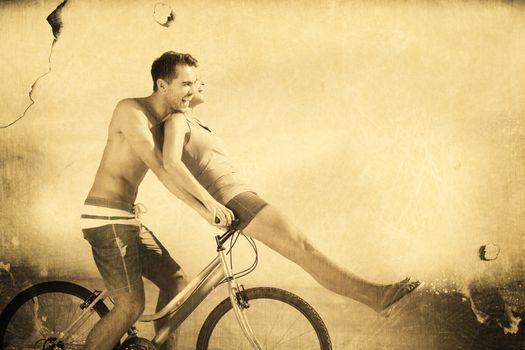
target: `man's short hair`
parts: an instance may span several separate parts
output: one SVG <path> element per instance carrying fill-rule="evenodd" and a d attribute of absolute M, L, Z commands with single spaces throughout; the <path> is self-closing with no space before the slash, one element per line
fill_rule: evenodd
<path fill-rule="evenodd" d="M 151 70 L 151 74 L 153 81 L 153 90 L 158 91 L 157 80 L 162 79 L 169 83 L 176 78 L 176 65 L 186 65 L 194 67 L 198 67 L 198 61 L 193 57 L 189 54 L 185 53 L 178 53 L 173 51 L 169 51 L 164 53 L 152 63 Z"/>

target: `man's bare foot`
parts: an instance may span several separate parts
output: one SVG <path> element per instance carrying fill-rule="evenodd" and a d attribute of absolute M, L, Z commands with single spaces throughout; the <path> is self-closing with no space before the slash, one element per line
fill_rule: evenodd
<path fill-rule="evenodd" d="M 411 293 L 421 285 L 421 282 L 418 281 L 410 282 L 410 278 L 407 277 L 403 280 L 399 282 L 392 284 L 383 286 L 379 288 L 377 299 L 377 303 L 375 307 L 373 307 L 374 310 L 384 316 L 387 316 L 392 307 L 399 301 L 404 297 Z"/>

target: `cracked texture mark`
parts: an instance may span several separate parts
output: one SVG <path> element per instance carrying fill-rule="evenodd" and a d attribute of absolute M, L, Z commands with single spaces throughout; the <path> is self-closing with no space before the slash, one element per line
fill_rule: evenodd
<path fill-rule="evenodd" d="M 52 28 L 53 35 L 55 39 L 55 42 L 59 38 L 63 24 L 61 14 L 63 9 L 67 3 L 68 0 L 64 0 L 61 4 L 57 6 L 57 7 L 46 19 Z"/>
<path fill-rule="evenodd" d="M 50 52 L 48 59 L 48 71 L 38 77 L 31 86 L 30 90 L 28 94 L 30 101 L 30 103 L 19 117 L 13 121 L 5 125 L 1 125 L 0 128 L 6 128 L 12 126 L 24 117 L 35 102 L 32 96 L 36 86 L 39 80 L 51 72 L 51 57 L 53 52 L 53 48 L 59 37 L 63 26 L 62 17 L 62 12 L 68 1 L 69 0 L 65 0 L 51 13 L 50 13 L 46 19 L 50 25 L 53 33 L 54 39 L 51 45 Z"/>
<path fill-rule="evenodd" d="M 490 243 L 491 244 L 486 244 L 481 246 L 479 249 L 479 256 L 481 260 L 486 261 L 496 260 L 500 252 L 500 248 L 498 245 Z"/>
<path fill-rule="evenodd" d="M 164 3 L 157 3 L 154 8 L 153 19 L 159 24 L 165 27 L 169 27 L 174 23 L 175 15 L 174 11 L 171 8 L 171 7 Z"/>
<path fill-rule="evenodd" d="M 471 283 L 468 288 L 467 296 L 469 300 L 472 311 L 475 315 L 478 322 L 487 325 L 497 327 L 503 330 L 504 334 L 516 334 L 519 329 L 519 324 L 523 320 L 514 313 L 515 308 L 505 300 L 497 287 L 492 287 L 482 286 L 476 283 Z"/>
<path fill-rule="evenodd" d="M 15 280 L 11 272 L 11 264 L 9 263 L 5 263 L 2 261 L 0 261 L 0 296 L 4 293 L 13 288 L 15 284 Z"/>

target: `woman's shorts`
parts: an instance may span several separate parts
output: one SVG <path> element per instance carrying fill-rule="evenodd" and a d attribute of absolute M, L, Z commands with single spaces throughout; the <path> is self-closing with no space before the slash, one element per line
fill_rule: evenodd
<path fill-rule="evenodd" d="M 238 227 L 239 230 L 243 230 L 268 203 L 259 197 L 256 193 L 252 192 L 244 192 L 237 195 L 230 200 L 226 205 L 226 207 L 233 211 L 235 215 L 240 221 Z"/>

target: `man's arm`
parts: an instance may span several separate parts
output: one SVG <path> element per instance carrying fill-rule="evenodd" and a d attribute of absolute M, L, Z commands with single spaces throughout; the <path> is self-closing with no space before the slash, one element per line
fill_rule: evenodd
<path fill-rule="evenodd" d="M 133 100 L 124 100 L 118 103 L 113 114 L 113 118 L 128 143 L 146 165 L 150 168 L 169 191 L 199 213 L 206 221 L 211 222 L 214 218 L 213 213 L 208 210 L 202 203 L 192 195 L 180 187 L 173 178 L 166 170 L 163 165 L 161 152 L 155 145 L 151 131 L 150 132 L 147 118 Z"/>

